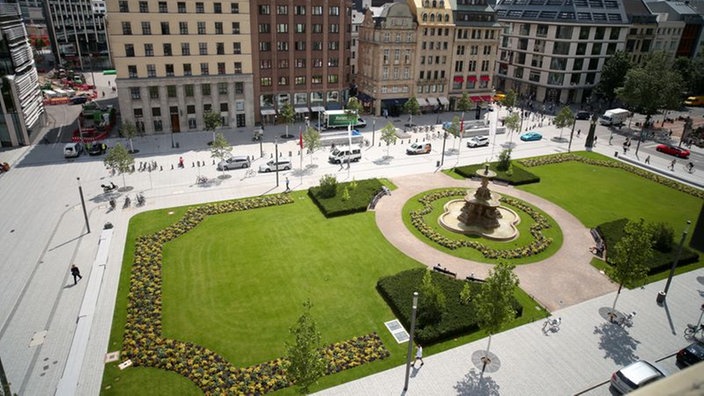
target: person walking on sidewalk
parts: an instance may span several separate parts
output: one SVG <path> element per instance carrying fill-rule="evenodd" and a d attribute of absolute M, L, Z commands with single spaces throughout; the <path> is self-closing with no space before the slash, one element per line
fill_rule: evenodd
<path fill-rule="evenodd" d="M 648 155 L 645 159 L 645 164 L 650 164 L 650 155 Z"/>
<path fill-rule="evenodd" d="M 416 360 L 420 360 L 421 364 L 421 368 L 424 364 L 423 359 L 423 349 L 421 345 L 417 343 L 417 347 L 416 354 L 412 365 L 415 369 Z"/>
<path fill-rule="evenodd" d="M 676 159 L 673 159 L 671 163 L 670 164 L 669 168 L 671 171 L 675 171 L 674 170 L 676 163 Z"/>
<path fill-rule="evenodd" d="M 289 185 L 289 179 L 290 178 L 286 177 L 285 184 L 286 184 L 286 188 L 285 192 L 289 192 L 291 191 Z"/>
<path fill-rule="evenodd" d="M 74 280 L 74 285 L 76 285 L 78 281 L 78 280 L 82 279 L 82 276 L 78 267 L 74 264 L 73 263 L 70 270 Z"/>

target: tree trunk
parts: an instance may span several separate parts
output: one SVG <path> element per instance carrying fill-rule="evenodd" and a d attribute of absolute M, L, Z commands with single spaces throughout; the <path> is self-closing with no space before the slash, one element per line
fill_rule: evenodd
<path fill-rule="evenodd" d="M 126 182 L 125 175 L 126 174 L 122 173 L 123 181 L 123 187 L 126 187 Z"/>
<path fill-rule="evenodd" d="M 129 138 L 130 149 L 130 153 L 133 153 L 134 152 L 132 138 Z"/>
<path fill-rule="evenodd" d="M 610 313 L 612 313 L 615 311 L 615 307 L 618 299 L 620 295 L 622 289 L 623 283 L 620 283 L 618 288 L 617 293 L 614 300 Z"/>

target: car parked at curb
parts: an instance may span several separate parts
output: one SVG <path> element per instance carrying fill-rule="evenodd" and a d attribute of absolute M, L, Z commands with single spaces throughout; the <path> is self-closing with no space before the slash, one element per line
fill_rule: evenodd
<path fill-rule="evenodd" d="M 676 356 L 676 363 L 681 366 L 688 366 L 696 364 L 704 361 L 704 342 L 700 341 L 696 341 L 684 348 L 679 351 Z"/>
<path fill-rule="evenodd" d="M 674 156 L 685 159 L 689 158 L 691 152 L 687 149 L 683 148 L 666 144 L 660 144 L 656 147 L 656 151 L 665 153 L 666 154 Z"/>
<path fill-rule="evenodd" d="M 539 133 L 534 131 L 530 131 L 520 135 L 520 140 L 525 141 L 538 141 L 542 139 L 542 135 Z"/>
<path fill-rule="evenodd" d="M 265 164 L 259 166 L 259 172 L 265 173 L 275 171 L 287 170 L 291 169 L 291 162 L 288 160 L 279 159 L 281 160 L 271 160 Z"/>
<path fill-rule="evenodd" d="M 489 144 L 489 137 L 487 136 L 476 136 L 469 138 L 466 144 L 468 148 L 473 148 L 477 147 L 488 146 Z"/>
<path fill-rule="evenodd" d="M 228 170 L 233 169 L 248 168 L 250 165 L 250 161 L 249 157 L 245 156 L 232 156 L 228 158 L 219 162 L 217 168 L 219 170 Z"/>
<path fill-rule="evenodd" d="M 612 374 L 611 380 L 611 384 L 613 388 L 621 393 L 627 393 L 645 386 L 666 376 L 666 372 L 654 364 L 644 360 L 640 360 L 624 367 Z"/>
<path fill-rule="evenodd" d="M 420 142 L 422 143 L 414 143 L 409 147 L 405 150 L 408 155 L 422 154 L 426 154 L 431 152 L 432 147 L 431 143 L 424 143 Z"/>
<path fill-rule="evenodd" d="M 580 120 L 588 120 L 591 118 L 591 114 L 587 111 L 581 110 L 582 111 L 578 111 L 575 116 L 575 119 Z"/>
<path fill-rule="evenodd" d="M 83 145 L 79 142 L 70 142 L 72 143 L 67 143 L 64 147 L 64 157 L 67 158 L 74 158 L 80 156 L 83 151 Z"/>

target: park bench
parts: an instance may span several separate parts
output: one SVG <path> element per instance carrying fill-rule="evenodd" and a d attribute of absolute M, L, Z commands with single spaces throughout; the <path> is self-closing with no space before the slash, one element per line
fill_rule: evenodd
<path fill-rule="evenodd" d="M 456 278 L 457 274 L 448 270 L 447 268 L 444 268 L 438 264 L 437 265 L 433 267 L 433 270 L 440 273 L 450 276 L 453 278 Z"/>
<path fill-rule="evenodd" d="M 599 233 L 597 229 L 591 229 L 590 232 L 594 240 L 596 245 L 590 248 L 590 252 L 591 252 L 600 258 L 604 256 L 604 252 L 606 247 L 603 239 Z"/>

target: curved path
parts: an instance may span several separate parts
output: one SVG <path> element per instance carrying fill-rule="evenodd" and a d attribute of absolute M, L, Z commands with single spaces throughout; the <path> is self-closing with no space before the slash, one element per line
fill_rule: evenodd
<path fill-rule="evenodd" d="M 560 207 L 542 198 L 518 189 L 492 184 L 490 189 L 499 193 L 512 196 L 534 204 L 553 217 L 560 226 L 563 234 L 563 244 L 556 254 L 540 262 L 518 265 L 515 271 L 519 278 L 521 287 L 550 311 L 591 299 L 616 290 L 617 286 L 590 264 L 592 256 L 588 249 L 595 244 L 588 230 L 578 219 Z M 392 181 L 398 188 L 392 191 L 392 195 L 383 197 L 376 206 L 376 223 L 388 241 L 407 255 L 428 266 L 439 264 L 458 274 L 458 278 L 463 279 L 473 273 L 478 278 L 486 277 L 493 265 L 462 259 L 442 252 L 430 246 L 413 235 L 404 225 L 401 211 L 407 200 L 421 192 L 437 188 L 450 187 L 479 187 L 479 181 L 456 180 L 440 172 L 432 174 L 424 174 L 393 178 Z"/>

